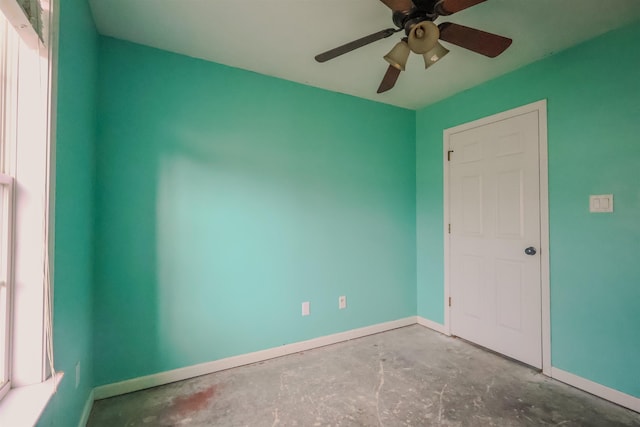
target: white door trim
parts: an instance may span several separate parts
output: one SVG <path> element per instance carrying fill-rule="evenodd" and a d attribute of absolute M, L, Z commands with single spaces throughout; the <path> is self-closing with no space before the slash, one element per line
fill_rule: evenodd
<path fill-rule="evenodd" d="M 548 196 L 548 159 L 547 136 L 547 103 L 545 99 L 536 102 L 444 130 L 443 135 L 443 167 L 444 247 L 444 304 L 445 310 L 444 329 L 446 334 L 450 335 L 450 309 L 449 305 L 450 289 L 450 240 L 448 229 L 450 221 L 449 178 L 449 168 L 448 155 L 450 135 L 492 123 L 532 112 L 538 112 L 539 135 L 540 232 L 541 284 L 541 296 L 542 364 L 542 370 L 545 375 L 551 376 L 550 306 L 549 257 L 549 219 Z"/>

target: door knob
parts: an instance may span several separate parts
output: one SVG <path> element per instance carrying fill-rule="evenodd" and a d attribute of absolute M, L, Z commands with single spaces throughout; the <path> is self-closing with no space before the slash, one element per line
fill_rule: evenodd
<path fill-rule="evenodd" d="M 532 256 L 536 254 L 536 252 L 537 252 L 535 248 L 531 246 L 531 247 L 526 248 L 524 252 L 525 252 L 525 254 Z"/>

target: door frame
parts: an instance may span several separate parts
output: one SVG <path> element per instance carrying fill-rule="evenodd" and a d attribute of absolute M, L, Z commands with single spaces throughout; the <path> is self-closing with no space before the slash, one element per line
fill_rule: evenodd
<path fill-rule="evenodd" d="M 550 291 L 549 268 L 549 215 L 548 192 L 548 152 L 547 129 L 547 101 L 544 99 L 539 101 L 443 130 L 443 172 L 444 242 L 444 330 L 447 335 L 451 335 L 450 312 L 449 302 L 450 292 L 450 236 L 448 229 L 450 221 L 449 178 L 449 163 L 448 159 L 449 141 L 450 135 L 532 112 L 538 113 L 540 206 L 540 243 L 541 315 L 542 372 L 547 376 L 551 376 L 551 347 L 550 324 Z"/>

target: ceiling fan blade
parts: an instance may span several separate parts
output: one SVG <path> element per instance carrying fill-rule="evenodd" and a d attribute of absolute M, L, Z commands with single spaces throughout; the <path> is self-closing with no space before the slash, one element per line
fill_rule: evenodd
<path fill-rule="evenodd" d="M 378 94 L 385 92 L 393 88 L 401 72 L 401 70 L 394 67 L 390 65 L 387 70 L 377 90 Z"/>
<path fill-rule="evenodd" d="M 389 28 L 369 35 L 345 44 L 315 56 L 315 61 L 322 63 L 359 48 L 374 42 L 390 36 L 399 30 L 393 28 Z"/>
<path fill-rule="evenodd" d="M 393 11 L 407 11 L 411 10 L 414 6 L 413 2 L 410 0 L 379 0 L 383 3 Z"/>
<path fill-rule="evenodd" d="M 458 12 L 486 1 L 487 0 L 441 0 L 436 3 L 435 8 L 439 15 L 450 15 Z"/>
<path fill-rule="evenodd" d="M 501 36 L 476 29 L 453 23 L 443 23 L 438 26 L 440 30 L 440 39 L 488 57 L 493 58 L 504 52 L 512 43 L 511 39 Z"/>

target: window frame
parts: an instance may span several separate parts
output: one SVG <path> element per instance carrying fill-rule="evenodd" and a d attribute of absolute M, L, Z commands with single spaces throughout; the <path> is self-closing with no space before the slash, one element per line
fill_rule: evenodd
<path fill-rule="evenodd" d="M 3 188 L 1 199 L 0 226 L 0 271 L 4 272 L 4 277 L 0 277 L 0 296 L 4 289 L 4 298 L 0 298 L 0 302 L 4 305 L 5 314 L 4 319 L 0 319 L 0 325 L 4 330 L 0 331 L 0 339 L 3 339 L 4 354 L 0 356 L 0 371 L 0 400 L 6 395 L 11 388 L 12 344 L 12 326 L 13 312 L 12 307 L 13 287 L 12 266 L 13 252 L 12 248 L 13 234 L 13 196 L 14 178 L 4 173 L 0 173 L 0 187 Z"/>

